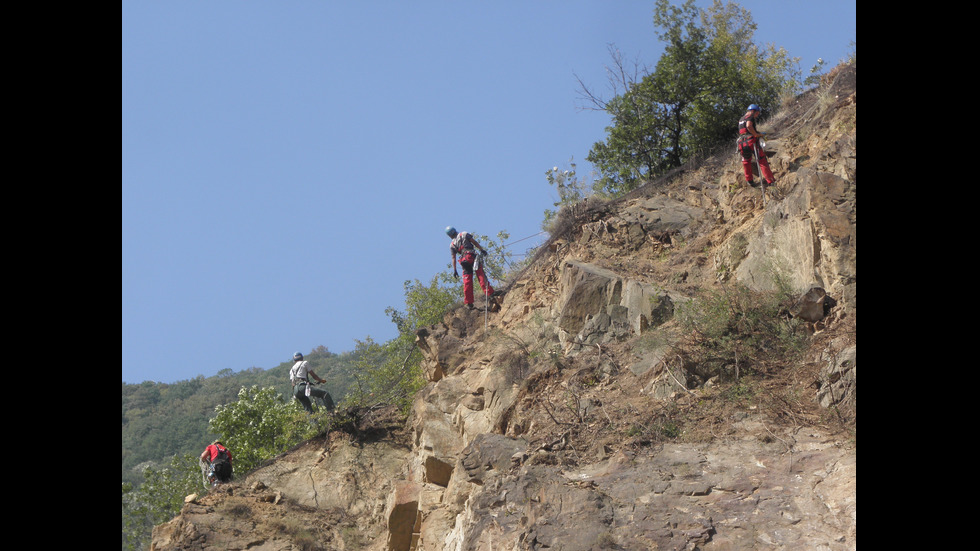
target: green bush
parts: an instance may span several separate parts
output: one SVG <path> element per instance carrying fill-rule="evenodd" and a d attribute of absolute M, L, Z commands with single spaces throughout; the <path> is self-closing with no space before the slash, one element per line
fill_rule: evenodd
<path fill-rule="evenodd" d="M 185 496 L 203 490 L 201 473 L 197 457 L 187 454 L 173 456 L 168 466 L 158 469 L 151 466 L 144 468 L 142 484 L 137 488 L 132 484 L 124 482 L 122 486 L 122 549 L 127 550 L 146 549 L 149 544 L 152 527 L 168 521 L 180 512 Z"/>
<path fill-rule="evenodd" d="M 298 403 L 292 400 L 287 401 L 275 388 L 253 386 L 241 388 L 236 402 L 216 407 L 216 415 L 210 420 L 209 428 L 232 453 L 235 476 L 249 471 L 264 461 L 315 435 L 319 428 Z"/>
<path fill-rule="evenodd" d="M 784 293 L 753 291 L 742 285 L 734 284 L 710 291 L 687 303 L 678 306 L 677 315 L 684 327 L 690 331 L 696 343 L 693 374 L 702 382 L 719 374 L 725 379 L 736 380 L 742 375 L 751 372 L 764 373 L 769 366 L 797 357 L 805 348 L 808 336 L 797 321 L 787 314 L 785 304 L 787 297 Z"/>

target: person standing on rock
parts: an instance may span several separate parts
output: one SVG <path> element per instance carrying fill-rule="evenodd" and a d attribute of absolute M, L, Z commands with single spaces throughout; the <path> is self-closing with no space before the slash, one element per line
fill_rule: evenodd
<path fill-rule="evenodd" d="M 334 404 L 330 395 L 327 391 L 321 389 L 315 388 L 310 384 L 309 379 L 311 377 L 319 383 L 327 382 L 309 369 L 308 363 L 300 352 L 296 352 L 293 356 L 295 362 L 289 373 L 290 379 L 293 389 L 293 395 L 303 406 L 308 413 L 313 413 L 313 408 L 309 397 L 320 398 L 325 404 L 328 411 L 334 410 Z"/>
<path fill-rule="evenodd" d="M 488 305 L 495 304 L 493 296 L 495 292 L 485 274 L 483 266 L 483 259 L 488 253 L 469 232 L 459 232 L 452 226 L 448 226 L 445 231 L 451 240 L 451 253 L 454 276 L 457 280 L 459 276 L 456 266 L 457 256 L 459 256 L 459 263 L 463 270 L 464 306 L 468 309 L 473 309 L 474 297 L 473 281 L 474 269 L 474 263 L 476 267 L 475 273 L 486 298 Z M 480 249 L 480 257 L 477 257 L 476 249 Z"/>
<path fill-rule="evenodd" d="M 231 480 L 233 470 L 232 467 L 232 457 L 231 453 L 221 442 L 216 440 L 208 446 L 200 456 L 199 461 L 205 480 L 209 483 L 216 481 L 219 482 L 227 482 Z"/>
<path fill-rule="evenodd" d="M 760 172 L 760 177 L 764 178 L 767 185 L 771 186 L 775 184 L 775 179 L 771 171 L 765 152 L 759 144 L 759 140 L 764 134 L 757 131 L 755 121 L 761 113 L 761 108 L 755 104 L 751 104 L 748 108 L 746 114 L 739 120 L 738 129 L 739 134 L 738 147 L 741 154 L 741 162 L 747 183 L 752 186 L 756 185 L 754 179 L 752 167 L 753 155 L 757 155 Z"/>

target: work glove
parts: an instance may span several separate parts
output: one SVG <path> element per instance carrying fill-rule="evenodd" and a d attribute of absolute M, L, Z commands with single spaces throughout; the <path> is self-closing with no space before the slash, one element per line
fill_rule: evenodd
<path fill-rule="evenodd" d="M 454 268 L 454 278 L 458 280 L 459 279 L 458 270 L 457 272 Z"/>

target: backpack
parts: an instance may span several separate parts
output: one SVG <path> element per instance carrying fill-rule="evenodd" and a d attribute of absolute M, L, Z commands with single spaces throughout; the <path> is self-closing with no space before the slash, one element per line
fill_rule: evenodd
<path fill-rule="evenodd" d="M 229 452 L 222 446 L 216 446 L 219 452 L 211 464 L 211 470 L 215 475 L 218 480 L 225 481 L 230 480 L 232 473 L 232 469 Z"/>

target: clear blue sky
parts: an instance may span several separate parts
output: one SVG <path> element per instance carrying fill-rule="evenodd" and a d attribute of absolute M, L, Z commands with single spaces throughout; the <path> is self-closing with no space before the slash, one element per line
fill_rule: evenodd
<path fill-rule="evenodd" d="M 553 166 L 565 168 L 573 156 L 582 175 L 591 169 L 584 160 L 594 142 L 604 140 L 607 115 L 582 110 L 575 75 L 599 92 L 607 92 L 608 44 L 653 68 L 662 51 L 652 23 L 653 1 L 560 0 L 475 2 L 423 1 L 156 1 L 122 2 L 122 381 L 175 382 L 228 369 L 269 368 L 322 344 L 337 353 L 353 350 L 356 339 L 389 340 L 396 332 L 384 309 L 404 307 L 403 281 L 417 279 L 427 282 L 450 261 L 445 226 L 492 236 L 507 229 L 513 241 L 539 233 L 543 212 L 557 199 L 544 174 Z M 806 73 L 820 56 L 831 66 L 856 49 L 856 1 L 745 1 L 758 27 L 754 41 L 784 47 Z M 538 236 L 510 246 L 517 255 L 546 238 Z"/>

